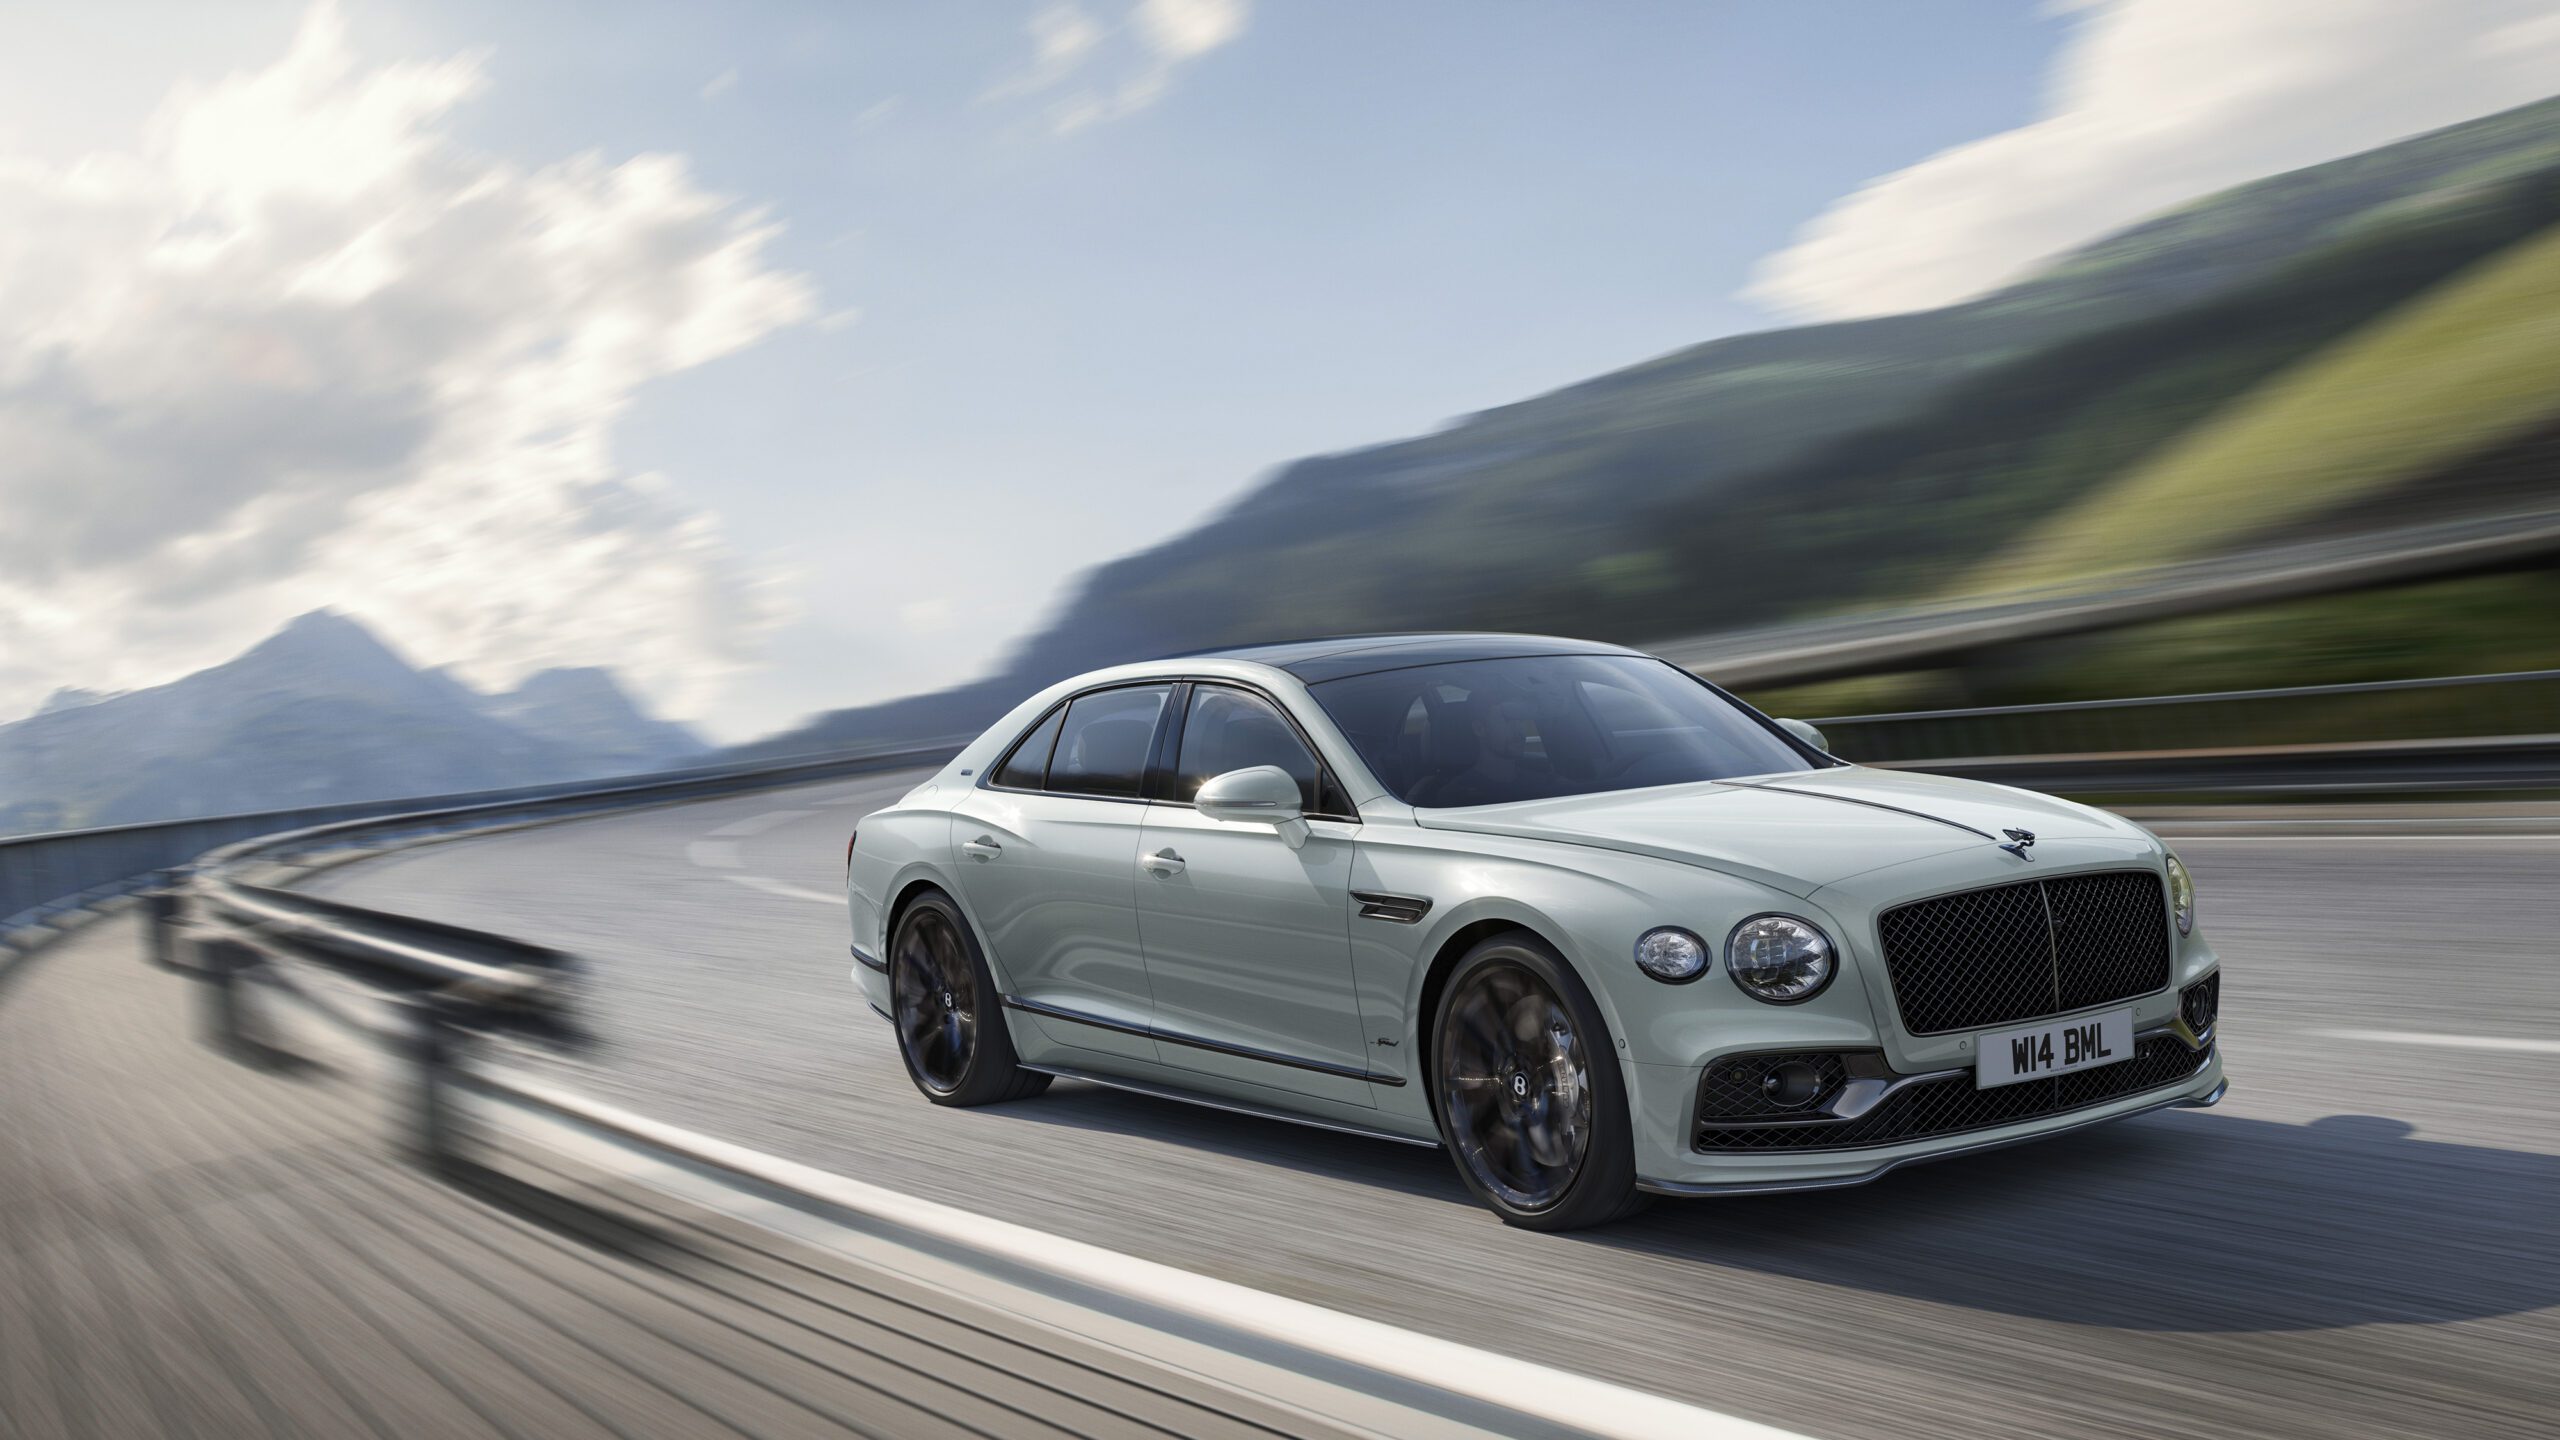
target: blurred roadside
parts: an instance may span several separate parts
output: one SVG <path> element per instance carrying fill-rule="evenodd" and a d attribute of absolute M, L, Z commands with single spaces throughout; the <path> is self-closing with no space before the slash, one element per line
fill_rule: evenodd
<path fill-rule="evenodd" d="M 1721 339 L 1469 418 L 1422 438 L 1293 463 L 1197 530 L 1104 565 L 992 675 L 949 690 L 832 713 L 717 757 L 632 705 L 604 671 L 558 672 L 514 695 L 487 697 L 403 659 L 340 616 L 308 616 L 234 663 L 128 696 L 63 692 L 40 713 L 0 728 L 0 833 L 540 784 L 719 759 L 752 763 L 965 734 L 1055 678 L 1116 661 L 1255 640 L 1400 630 L 1513 629 L 1646 644 L 1782 714 L 1833 718 L 1840 754 L 1890 763 L 2544 737 L 2560 733 L 2546 681 L 2350 691 L 2334 687 L 2551 671 L 2560 659 L 2560 100 L 2551 100 L 2223 192 L 2089 245 L 1984 298 L 1932 311 Z M 2369 776 L 2411 796 L 2516 784 L 2548 750 L 2463 770 Z M 2014 769 L 1999 777 L 2107 798 L 2161 792 L 2108 775 Z M 2361 787 L 2325 774 L 2273 776 L 2268 792 L 2308 799 Z M 2239 798 L 2218 772 L 2185 788 Z"/>
<path fill-rule="evenodd" d="M 780 756 L 870 738 L 970 729 L 1037 685 L 1098 663 L 1285 636 L 1448 628 L 1564 633 L 1640 644 L 1818 621 L 1853 630 L 1881 611 L 2064 598 L 2168 567 L 2248 569 L 2252 557 L 2337 546 L 2389 549 L 2392 536 L 2467 523 L 2492 533 L 2560 498 L 2560 99 L 2235 188 L 2094 243 L 1985 298 L 1941 310 L 1723 339 L 1472 417 L 1428 437 L 1294 463 L 1198 530 L 1108 564 L 994 676 L 947 692 L 832 713 L 744 752 Z M 2094 634 L 1994 643 L 1912 664 L 1887 655 L 1814 687 L 1760 686 L 1751 697 L 1782 713 L 1834 715 L 2312 685 L 2560 666 L 2560 568 L 2544 550 L 2412 576 L 2378 566 L 2352 584 L 2298 598 L 2244 600 Z"/>

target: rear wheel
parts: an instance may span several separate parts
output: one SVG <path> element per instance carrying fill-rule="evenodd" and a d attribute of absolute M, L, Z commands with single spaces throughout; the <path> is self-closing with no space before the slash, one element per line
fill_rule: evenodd
<path fill-rule="evenodd" d="M 895 1025 L 901 1057 L 917 1089 L 936 1104 L 971 1106 L 1029 1097 L 1047 1089 L 1051 1076 L 1021 1068 L 1001 1015 L 996 988 L 979 947 L 953 902 L 940 892 L 928 892 L 911 901 L 900 917 L 890 948 L 890 977 Z"/>
<path fill-rule="evenodd" d="M 1467 1186 L 1509 1224 L 1540 1230 L 1565 1230 L 1611 1221 L 1642 1208 L 1646 1197 L 1635 1189 L 1632 1123 L 1613 1044 L 1586 988 L 1552 947 L 1525 930 L 1486 939 L 1461 959 L 1442 990 L 1434 1029 L 1433 1099 L 1444 1137 Z"/>

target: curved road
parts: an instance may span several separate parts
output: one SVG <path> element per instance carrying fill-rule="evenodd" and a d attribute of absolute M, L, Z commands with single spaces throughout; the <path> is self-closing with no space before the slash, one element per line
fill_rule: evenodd
<path fill-rule="evenodd" d="M 587 955 L 600 1048 L 580 1063 L 577 1083 L 602 1097 L 812 1165 L 1132 1253 L 1820 1436 L 2549 1434 L 2560 1409 L 2560 838 L 2197 838 L 2179 842 L 2228 972 L 2223 1033 L 2235 1090 L 2220 1110 L 2159 1114 L 2045 1143 L 1900 1172 L 1862 1190 L 1659 1205 L 1630 1224 L 1568 1237 L 1508 1231 L 1470 1201 L 1441 1155 L 1065 1083 L 1033 1102 L 963 1113 L 923 1103 L 849 979 L 839 875 L 847 827 L 914 779 L 891 777 L 724 799 L 428 846 L 325 873 L 313 887 L 363 903 L 511 932 Z"/>

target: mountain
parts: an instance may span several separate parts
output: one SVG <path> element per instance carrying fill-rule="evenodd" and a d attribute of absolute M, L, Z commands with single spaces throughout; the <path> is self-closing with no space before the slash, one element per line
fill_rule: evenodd
<path fill-rule="evenodd" d="M 702 761 L 710 747 L 683 726 L 647 716 L 606 669 L 595 667 L 550 668 L 528 677 L 516 689 L 484 700 L 482 712 L 516 728 L 574 749 L 586 763 L 601 767 L 600 773 L 621 774 L 673 768 Z"/>
<path fill-rule="evenodd" d="M 2560 100 L 2552 100 L 2229 190 L 2100 240 L 1985 298 L 1936 311 L 1720 339 L 1469 418 L 1431 436 L 1291 463 L 1192 532 L 1104 565 L 993 676 L 946 692 L 833 713 L 740 753 L 773 756 L 974 729 L 1021 695 L 1067 673 L 1118 660 L 1280 636 L 1441 627 L 1563 631 L 1637 642 L 1933 593 L 2233 400 L 2560 219 Z"/>
<path fill-rule="evenodd" d="M 166 685 L 45 711 L 0 728 L 0 833 L 93 826 L 406 796 L 423 796 L 627 773 L 699 755 L 689 736 L 641 716 L 603 672 L 548 672 L 504 697 L 487 697 L 440 673 L 416 670 L 351 618 L 324 610 L 301 616 L 244 654 Z"/>
<path fill-rule="evenodd" d="M 56 689 L 40 706 L 36 713 L 43 714 L 79 708 L 113 698 L 120 692 L 100 692 L 72 686 L 64 686 Z"/>

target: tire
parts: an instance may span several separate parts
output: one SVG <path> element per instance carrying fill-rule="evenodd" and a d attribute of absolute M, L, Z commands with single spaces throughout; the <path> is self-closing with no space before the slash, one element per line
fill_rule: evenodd
<path fill-rule="evenodd" d="M 1632 1116 L 1613 1041 L 1588 990 L 1554 947 L 1523 929 L 1487 938 L 1462 957 L 1443 985 L 1432 1024 L 1431 1099 L 1444 1141 L 1468 1189 L 1508 1224 L 1532 1230 L 1561 1231 L 1608 1223 L 1642 1210 L 1650 1197 L 1636 1189 Z"/>
<path fill-rule="evenodd" d="M 973 1106 L 1029 1098 L 1047 1089 L 1051 1076 L 1021 1068 L 1003 1018 L 993 978 L 970 928 L 948 895 L 929 890 L 913 899 L 902 913 L 889 947 L 892 1018 L 901 1059 L 917 1089 L 936 1105 Z"/>

